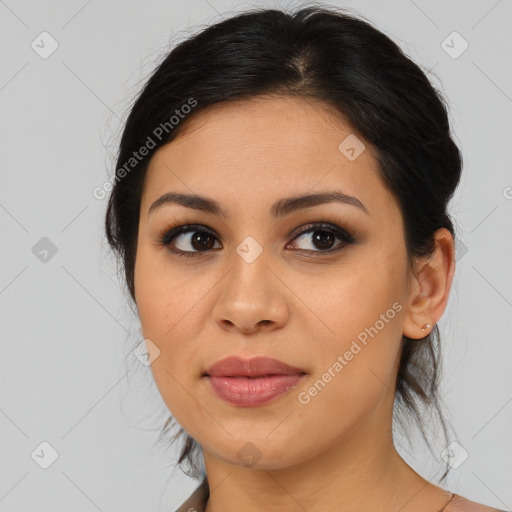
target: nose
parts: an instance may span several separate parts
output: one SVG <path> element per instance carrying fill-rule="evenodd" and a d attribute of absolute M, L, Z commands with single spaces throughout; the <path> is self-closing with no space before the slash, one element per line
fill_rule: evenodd
<path fill-rule="evenodd" d="M 264 251 L 256 260 L 249 263 L 235 253 L 232 259 L 232 267 L 225 277 L 213 310 L 214 320 L 221 329 L 229 331 L 237 331 L 246 334 L 250 334 L 260 330 L 269 331 L 282 328 L 285 324 L 289 316 L 289 307 L 286 297 L 286 288 L 276 276 L 276 270 L 270 267 Z"/>

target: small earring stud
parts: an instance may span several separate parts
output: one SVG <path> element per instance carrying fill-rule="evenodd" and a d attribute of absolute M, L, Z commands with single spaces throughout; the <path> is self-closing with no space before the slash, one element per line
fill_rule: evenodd
<path fill-rule="evenodd" d="M 432 327 L 431 326 L 431 325 L 427 323 L 427 325 L 426 323 L 422 329 L 422 332 L 424 332 Z"/>

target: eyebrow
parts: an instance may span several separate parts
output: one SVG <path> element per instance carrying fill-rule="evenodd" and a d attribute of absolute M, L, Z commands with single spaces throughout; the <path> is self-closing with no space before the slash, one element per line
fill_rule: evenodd
<path fill-rule="evenodd" d="M 303 194 L 281 199 L 274 203 L 271 208 L 271 216 L 274 218 L 280 218 L 299 210 L 323 204 L 337 202 L 354 206 L 360 209 L 369 215 L 369 212 L 360 200 L 353 196 L 348 195 L 339 190 L 333 190 L 312 194 Z M 207 197 L 198 195 L 172 192 L 168 192 L 153 202 L 148 211 L 148 215 L 156 209 L 167 204 L 177 204 L 185 207 L 202 211 L 226 218 L 229 217 L 228 211 L 224 210 L 217 201 Z"/>

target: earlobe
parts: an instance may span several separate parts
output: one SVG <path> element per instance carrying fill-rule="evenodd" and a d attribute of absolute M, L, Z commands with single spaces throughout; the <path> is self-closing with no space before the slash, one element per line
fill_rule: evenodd
<path fill-rule="evenodd" d="M 435 249 L 431 255 L 416 262 L 416 274 L 411 276 L 409 294 L 404 318 L 403 333 L 406 337 L 413 339 L 421 339 L 430 334 L 431 326 L 436 324 L 445 310 L 455 269 L 455 248 L 452 234 L 445 228 L 440 228 L 434 233 Z"/>

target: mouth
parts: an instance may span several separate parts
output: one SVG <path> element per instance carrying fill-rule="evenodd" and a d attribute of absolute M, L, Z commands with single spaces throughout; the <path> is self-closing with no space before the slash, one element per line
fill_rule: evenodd
<path fill-rule="evenodd" d="M 239 407 L 251 407 L 260 406 L 271 402 L 295 389 L 298 384 L 308 373 L 304 370 L 275 359 L 263 357 L 256 357 L 247 360 L 237 356 L 231 356 L 217 362 L 203 373 L 203 377 L 209 384 L 211 390 L 224 401 Z"/>

